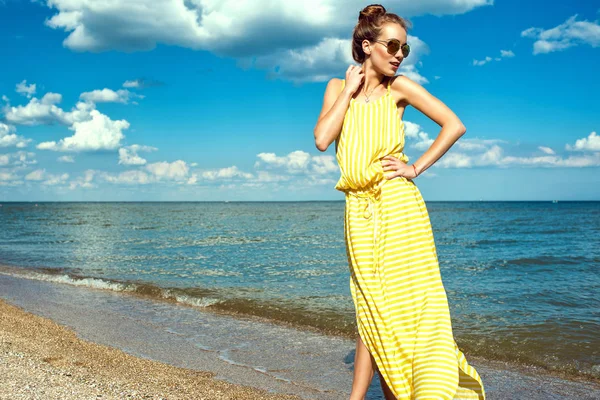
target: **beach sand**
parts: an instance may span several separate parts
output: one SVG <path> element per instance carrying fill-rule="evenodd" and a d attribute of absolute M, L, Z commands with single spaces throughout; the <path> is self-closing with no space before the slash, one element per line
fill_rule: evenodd
<path fill-rule="evenodd" d="M 133 356 L 114 348 L 82 340 L 71 330 L 48 319 L 24 311 L 0 299 L 0 399 L 78 399 L 274 399 L 301 399 L 294 395 L 271 394 L 263 390 L 247 386 L 237 385 L 214 379 L 214 373 L 181 368 Z"/>

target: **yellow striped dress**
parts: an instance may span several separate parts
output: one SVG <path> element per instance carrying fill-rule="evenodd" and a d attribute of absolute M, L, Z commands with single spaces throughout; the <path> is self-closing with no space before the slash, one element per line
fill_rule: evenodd
<path fill-rule="evenodd" d="M 375 360 L 378 370 L 398 400 L 486 399 L 482 381 L 476 370 L 470 366 L 454 340 L 447 297 L 441 278 L 434 239 L 427 209 L 419 190 L 412 180 L 402 177 L 385 179 L 392 171 L 383 171 L 381 160 L 385 155 L 392 155 L 408 163 L 408 158 L 403 152 L 405 142 L 404 125 L 390 91 L 391 79 L 385 95 L 368 103 L 360 103 L 352 99 L 347 110 L 336 149 L 336 155 L 341 175 L 334 189 L 345 192 L 345 240 L 350 272 L 350 288 L 355 307 L 358 333 Z"/>

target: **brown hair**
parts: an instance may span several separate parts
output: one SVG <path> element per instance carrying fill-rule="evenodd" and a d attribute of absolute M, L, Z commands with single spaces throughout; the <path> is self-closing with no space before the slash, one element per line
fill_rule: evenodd
<path fill-rule="evenodd" d="M 352 51 L 353 59 L 358 63 L 362 64 L 365 60 L 366 56 L 362 48 L 362 44 L 363 40 L 375 41 L 378 38 L 384 23 L 390 22 L 400 24 L 406 30 L 413 25 L 409 21 L 393 13 L 388 13 L 382 5 L 377 4 L 373 4 L 366 7 L 359 13 L 358 22 L 353 31 Z"/>

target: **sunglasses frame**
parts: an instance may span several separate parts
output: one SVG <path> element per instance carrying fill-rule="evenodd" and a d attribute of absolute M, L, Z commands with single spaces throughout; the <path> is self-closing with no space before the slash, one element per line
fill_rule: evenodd
<path fill-rule="evenodd" d="M 388 53 L 389 54 L 394 55 L 398 52 L 392 52 L 389 50 L 389 46 L 390 42 L 396 42 L 400 44 L 400 41 L 396 39 L 391 39 L 387 40 L 374 40 L 374 42 L 381 43 L 385 45 L 387 49 Z M 404 43 L 406 44 L 399 45 L 399 46 L 398 50 L 402 50 L 403 57 L 406 58 L 410 53 L 410 46 L 408 43 Z M 407 49 L 405 55 L 405 48 Z"/>

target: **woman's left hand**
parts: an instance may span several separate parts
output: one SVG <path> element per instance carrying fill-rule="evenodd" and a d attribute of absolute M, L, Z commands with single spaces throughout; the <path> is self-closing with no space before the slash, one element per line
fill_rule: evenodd
<path fill-rule="evenodd" d="M 384 175 L 385 178 L 389 180 L 400 176 L 410 179 L 416 178 L 415 172 L 413 168 L 399 159 L 391 155 L 387 155 L 381 158 L 381 162 L 383 167 L 383 171 L 393 171 L 391 175 Z"/>

